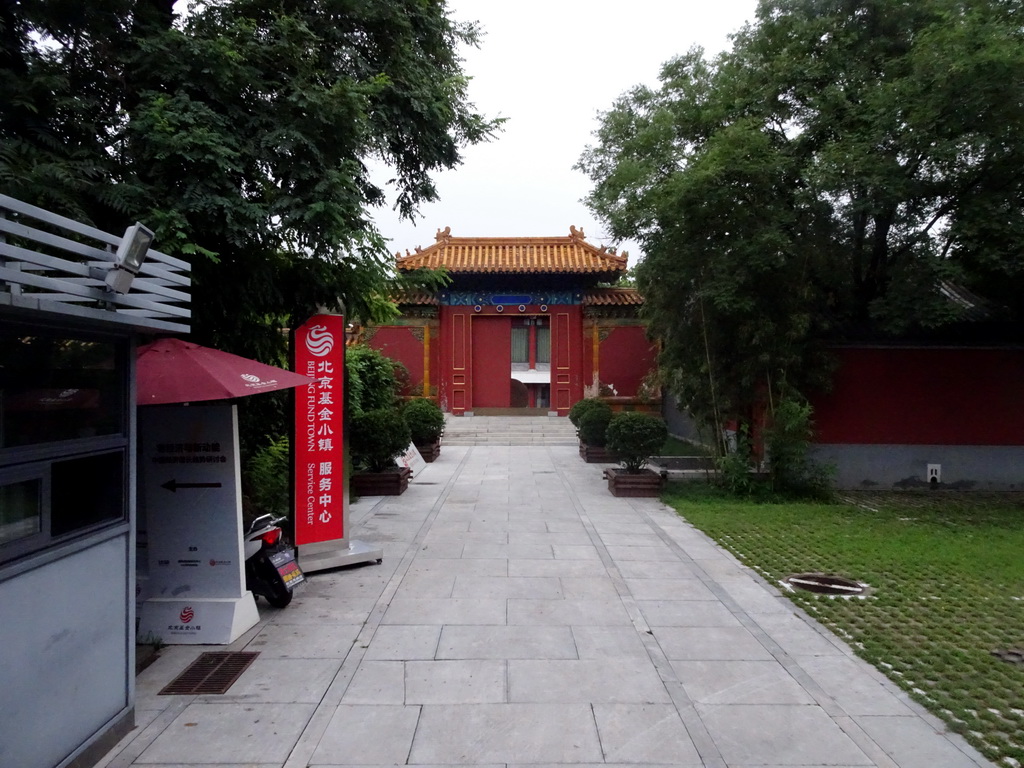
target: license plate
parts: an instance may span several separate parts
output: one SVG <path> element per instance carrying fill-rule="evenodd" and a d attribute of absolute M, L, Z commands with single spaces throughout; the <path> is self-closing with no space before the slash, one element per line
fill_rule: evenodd
<path fill-rule="evenodd" d="M 270 555 L 270 560 L 289 589 L 293 589 L 295 586 L 304 581 L 304 575 L 294 557 L 293 550 L 285 550 Z"/>

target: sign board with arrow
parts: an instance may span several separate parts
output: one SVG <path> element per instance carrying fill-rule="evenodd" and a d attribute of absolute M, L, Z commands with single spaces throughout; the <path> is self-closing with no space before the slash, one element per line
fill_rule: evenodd
<path fill-rule="evenodd" d="M 229 643 L 259 619 L 252 595 L 245 590 L 239 460 L 237 445 L 237 411 L 234 405 L 150 406 L 139 409 L 139 513 L 145 525 L 148 554 L 147 598 L 142 604 L 139 636 L 154 635 L 166 643 Z"/>

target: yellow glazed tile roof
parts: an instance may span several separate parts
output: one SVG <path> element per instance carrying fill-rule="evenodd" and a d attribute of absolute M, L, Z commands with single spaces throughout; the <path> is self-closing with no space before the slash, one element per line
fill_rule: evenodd
<path fill-rule="evenodd" d="M 450 227 L 437 231 L 436 243 L 424 249 L 417 248 L 415 253 L 396 254 L 397 268 L 405 272 L 424 267 L 434 269 L 443 267 L 454 273 L 548 274 L 553 273 L 594 274 L 626 272 L 628 256 L 625 252 L 619 256 L 611 249 L 595 246 L 585 241 L 583 231 L 572 226 L 567 237 L 497 237 L 459 238 L 450 236 Z"/>
<path fill-rule="evenodd" d="M 584 306 L 639 306 L 644 304 L 643 298 L 635 288 L 613 288 L 594 288 L 584 291 L 582 302 Z"/>
<path fill-rule="evenodd" d="M 404 289 L 396 292 L 391 298 L 396 304 L 403 305 L 429 305 L 438 306 L 439 302 L 435 293 L 419 289 Z"/>
<path fill-rule="evenodd" d="M 643 298 L 635 288 L 595 288 L 585 289 L 582 293 L 582 305 L 587 306 L 640 306 L 644 303 Z M 411 289 L 396 292 L 391 298 L 399 305 L 428 306 L 436 306 L 440 304 L 436 294 L 423 290 Z"/>

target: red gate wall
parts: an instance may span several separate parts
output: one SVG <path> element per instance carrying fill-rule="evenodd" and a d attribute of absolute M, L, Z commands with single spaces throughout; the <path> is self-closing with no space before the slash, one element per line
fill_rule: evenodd
<path fill-rule="evenodd" d="M 551 407 L 560 415 L 566 415 L 573 404 L 582 398 L 583 392 L 582 372 L 583 352 L 582 306 L 578 305 L 551 306 Z"/>
<path fill-rule="evenodd" d="M 510 406 L 511 358 L 511 318 L 476 315 L 471 318 L 471 355 L 473 372 L 472 381 L 472 408 L 493 407 L 506 408 Z"/>
<path fill-rule="evenodd" d="M 442 306 L 440 310 L 441 338 L 441 376 L 439 391 L 439 403 L 442 408 L 456 415 L 460 415 L 471 408 L 471 348 L 470 327 L 472 308 L 463 306 Z"/>
<path fill-rule="evenodd" d="M 543 314 L 551 319 L 551 408 L 566 416 L 572 404 L 582 398 L 583 388 L 582 376 L 583 344 L 582 305 L 553 305 L 542 311 L 539 306 L 530 305 L 514 315 L 506 314 L 494 306 L 483 306 L 480 312 L 469 306 L 441 306 L 440 311 L 440 356 L 441 376 L 439 392 L 439 403 L 453 414 L 461 414 L 486 405 L 475 401 L 476 379 L 490 371 L 500 371 L 504 381 L 504 400 L 498 400 L 496 392 L 488 394 L 490 385 L 485 383 L 479 393 L 490 402 L 510 402 L 511 316 Z M 474 329 L 477 325 L 483 329 L 479 339 Z M 487 324 L 494 319 L 503 321 L 492 326 Z M 502 338 L 497 338 L 499 327 Z"/>

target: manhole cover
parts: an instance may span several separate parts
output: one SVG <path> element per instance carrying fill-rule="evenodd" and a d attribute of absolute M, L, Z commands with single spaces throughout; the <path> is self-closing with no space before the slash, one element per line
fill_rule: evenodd
<path fill-rule="evenodd" d="M 820 594 L 833 595 L 859 595 L 865 593 L 866 587 L 852 580 L 834 575 L 817 573 L 805 573 L 792 575 L 783 579 L 783 583 L 792 587 Z"/>
<path fill-rule="evenodd" d="M 176 678 L 160 691 L 158 695 L 219 694 L 225 693 L 238 678 L 258 656 L 260 652 L 204 652 Z"/>
<path fill-rule="evenodd" d="M 1024 650 L 1020 649 L 1009 649 L 1007 650 L 995 650 L 991 652 L 992 655 L 1006 662 L 1024 666 Z"/>

